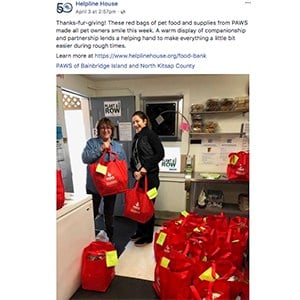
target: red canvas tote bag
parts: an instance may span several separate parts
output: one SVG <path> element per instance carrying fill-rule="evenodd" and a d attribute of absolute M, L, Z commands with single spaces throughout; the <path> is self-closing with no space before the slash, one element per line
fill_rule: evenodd
<path fill-rule="evenodd" d="M 57 201 L 56 208 L 57 210 L 63 207 L 65 200 L 65 194 L 64 185 L 62 177 L 62 173 L 60 169 L 57 169 L 56 171 L 56 175 L 57 195 Z"/>
<path fill-rule="evenodd" d="M 110 150 L 106 149 L 98 161 L 89 165 L 90 173 L 93 181 L 98 193 L 103 196 L 111 195 L 121 193 L 126 191 L 128 186 L 128 176 L 127 165 L 125 160 L 119 160 L 117 153 L 113 152 Z M 109 160 L 105 162 L 104 158 L 108 152 Z"/>
<path fill-rule="evenodd" d="M 133 189 L 128 189 L 125 193 L 125 199 L 124 216 L 131 219 L 141 223 L 145 223 L 151 219 L 154 214 L 155 210 L 153 202 L 147 195 L 148 187 L 148 179 L 145 175 L 145 182 L 144 189 L 139 186 L 139 181 L 136 181 L 135 185 L 134 185 Z"/>
<path fill-rule="evenodd" d="M 233 300 L 237 298 L 231 298 L 229 284 L 229 282 L 225 281 L 199 281 L 198 279 L 197 284 L 195 284 L 190 286 L 190 295 L 189 299 L 194 300 L 204 300 L 202 299 L 211 300 Z"/>
<path fill-rule="evenodd" d="M 248 181 L 249 179 L 249 152 L 239 151 L 241 152 L 233 152 L 228 155 L 229 159 L 226 172 L 227 174 L 227 178 L 231 180 L 244 180 Z"/>
<path fill-rule="evenodd" d="M 153 244 L 155 260 L 156 262 L 160 262 L 163 256 L 169 258 L 172 250 L 177 249 L 175 250 L 182 253 L 186 246 L 187 237 L 185 232 L 181 230 L 174 230 L 174 228 L 170 227 L 163 227 L 159 232 L 155 232 L 154 237 L 154 246 Z"/>
<path fill-rule="evenodd" d="M 97 241 L 93 241 L 83 250 L 82 259 L 81 280 L 83 289 L 96 291 L 105 292 L 111 283 L 115 275 L 115 267 L 113 266 L 108 267 L 107 265 L 106 256 L 109 251 L 115 251 L 113 244 L 109 242 Z"/>
<path fill-rule="evenodd" d="M 193 266 L 195 265 L 195 259 L 189 256 L 189 245 L 190 244 L 186 243 L 183 252 L 177 252 L 176 250 L 172 250 L 169 257 L 162 257 L 160 261 L 156 265 L 154 273 L 154 281 L 152 285 L 155 291 L 161 300 L 168 300 L 172 299 L 177 300 L 188 299 L 189 293 L 189 288 L 192 283 L 195 271 Z"/>

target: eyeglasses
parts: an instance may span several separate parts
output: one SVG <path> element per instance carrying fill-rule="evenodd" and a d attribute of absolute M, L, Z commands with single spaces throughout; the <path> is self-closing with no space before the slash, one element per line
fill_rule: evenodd
<path fill-rule="evenodd" d="M 109 127 L 100 127 L 100 130 L 111 130 L 113 128 Z"/>

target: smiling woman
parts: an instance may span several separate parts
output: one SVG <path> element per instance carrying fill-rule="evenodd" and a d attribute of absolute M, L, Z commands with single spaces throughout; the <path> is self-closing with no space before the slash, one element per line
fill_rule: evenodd
<path fill-rule="evenodd" d="M 104 208 L 104 214 L 105 230 L 111 242 L 113 240 L 114 224 L 113 226 L 114 214 L 114 208 L 117 194 L 120 192 L 117 190 L 115 185 L 111 186 L 111 179 L 118 178 L 119 174 L 116 169 L 109 169 L 108 164 L 111 160 L 111 154 L 113 154 L 114 158 L 121 163 L 127 171 L 126 160 L 126 154 L 123 145 L 113 139 L 114 123 L 106 117 L 104 117 L 98 120 L 96 127 L 98 136 L 88 139 L 81 155 L 83 164 L 86 164 L 86 193 L 92 195 L 93 201 L 94 220 L 96 218 L 99 212 L 99 207 L 103 198 Z M 100 179 L 100 181 L 105 184 L 99 187 L 99 182 L 96 178 Z M 127 175 L 122 172 L 121 175 L 124 174 L 127 181 Z"/>
<path fill-rule="evenodd" d="M 160 184 L 159 175 L 159 163 L 165 156 L 164 148 L 158 135 L 151 129 L 148 116 L 142 111 L 136 111 L 132 116 L 132 124 L 136 132 L 136 133 L 133 139 L 130 164 L 132 174 L 136 181 L 136 186 L 143 189 L 146 188 L 146 191 L 154 191 L 154 198 L 150 197 L 148 193 L 147 194 L 153 203 L 154 204 L 158 194 L 157 191 Z M 135 241 L 135 246 L 140 247 L 150 243 L 152 243 L 153 237 L 155 216 L 153 212 L 152 217 L 146 222 L 138 222 L 136 232 L 131 238 L 131 240 Z"/>

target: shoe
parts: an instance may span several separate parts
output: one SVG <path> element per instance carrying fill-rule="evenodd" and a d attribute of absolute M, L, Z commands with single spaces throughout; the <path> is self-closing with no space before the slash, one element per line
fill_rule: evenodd
<path fill-rule="evenodd" d="M 100 230 L 98 234 L 96 236 L 96 240 L 99 240 L 105 242 L 109 242 L 109 239 L 106 232 L 104 230 Z"/>
<path fill-rule="evenodd" d="M 142 247 L 147 245 L 148 244 L 152 243 L 152 239 L 148 239 L 148 238 L 143 237 L 139 239 L 134 243 L 136 247 Z"/>
<path fill-rule="evenodd" d="M 130 237 L 131 242 L 132 241 L 136 241 L 141 238 L 141 235 L 137 233 L 136 233 Z"/>

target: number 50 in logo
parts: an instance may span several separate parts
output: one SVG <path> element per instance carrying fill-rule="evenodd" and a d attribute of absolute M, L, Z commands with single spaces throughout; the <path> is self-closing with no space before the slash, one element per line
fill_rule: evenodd
<path fill-rule="evenodd" d="M 65 12 L 66 13 L 70 13 L 72 11 L 73 7 L 71 3 L 57 3 L 57 13 L 61 13 Z"/>

